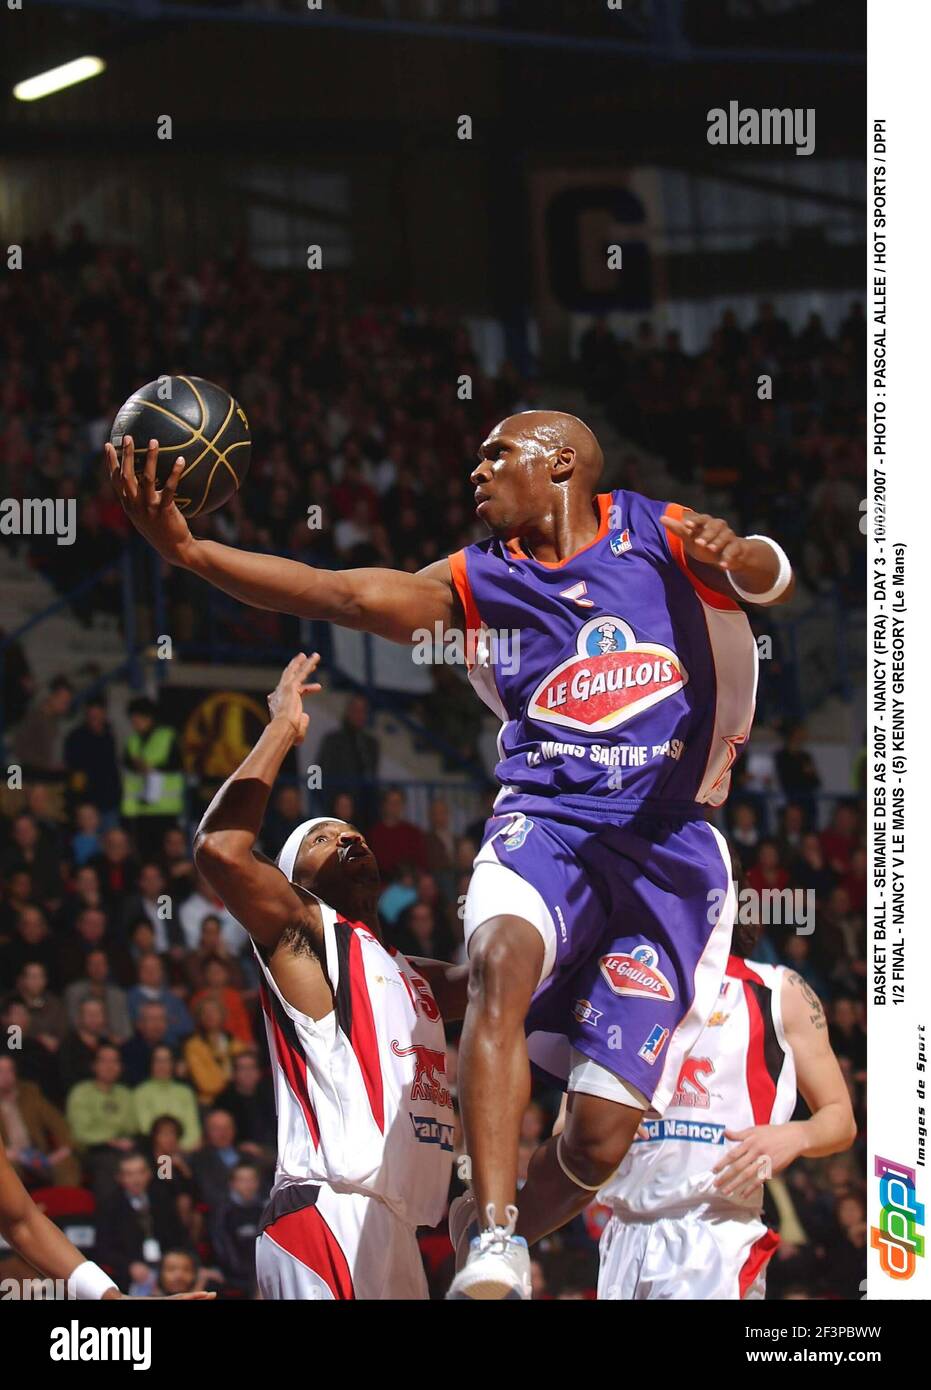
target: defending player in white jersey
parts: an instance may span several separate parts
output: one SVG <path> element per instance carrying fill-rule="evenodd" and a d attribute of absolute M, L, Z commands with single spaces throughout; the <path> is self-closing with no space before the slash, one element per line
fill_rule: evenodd
<path fill-rule="evenodd" d="M 217 794 L 202 821 L 195 840 L 195 862 L 251 936 L 263 976 L 262 997 L 275 1080 L 278 1127 L 277 1173 L 257 1244 L 257 1280 L 262 1297 L 274 1299 L 417 1299 L 429 1296 L 415 1231 L 440 1221 L 447 1196 L 453 1145 L 453 1120 L 441 1010 L 460 1018 L 465 1007 L 465 967 L 408 959 L 381 943 L 377 909 L 380 886 L 377 863 L 358 829 L 325 816 L 305 822 L 292 833 L 274 865 L 254 850 L 271 790 L 290 748 L 304 741 L 308 720 L 302 697 L 321 688 L 307 683 L 320 658 L 300 655 L 290 663 L 268 701 L 272 718 L 252 752 Z"/>
<path fill-rule="evenodd" d="M 780 1240 L 762 1221 L 763 1181 L 801 1157 L 823 1157 L 849 1148 L 857 1133 L 846 1084 L 830 1044 L 824 1012 L 818 997 L 797 973 L 745 958 L 757 940 L 756 930 L 738 925 L 717 1005 L 680 1073 L 674 1098 L 661 1119 L 647 1119 L 625 1160 L 598 1197 L 614 1210 L 600 1241 L 599 1299 L 763 1299 L 766 1267 Z M 799 1090 L 812 1113 L 806 1121 L 792 1121 Z"/>

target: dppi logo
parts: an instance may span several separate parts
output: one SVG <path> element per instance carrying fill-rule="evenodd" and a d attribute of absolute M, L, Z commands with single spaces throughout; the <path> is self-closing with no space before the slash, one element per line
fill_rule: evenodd
<path fill-rule="evenodd" d="M 609 730 L 681 690 L 689 678 L 675 653 L 663 645 L 637 641 L 630 626 L 619 617 L 603 616 L 591 619 L 579 631 L 576 654 L 561 663 L 543 679 L 531 697 L 528 713 L 534 719 L 584 731 Z"/>
<path fill-rule="evenodd" d="M 879 1226 L 871 1228 L 871 1246 L 878 1251 L 881 1270 L 891 1278 L 901 1280 L 912 1278 L 916 1267 L 916 1257 L 923 1257 L 925 1252 L 925 1239 L 917 1233 L 917 1227 L 924 1225 L 925 1213 L 924 1205 L 916 1200 L 915 1170 L 876 1155 L 874 1161 L 874 1175 L 880 1179 L 879 1192 L 881 1207 Z"/>

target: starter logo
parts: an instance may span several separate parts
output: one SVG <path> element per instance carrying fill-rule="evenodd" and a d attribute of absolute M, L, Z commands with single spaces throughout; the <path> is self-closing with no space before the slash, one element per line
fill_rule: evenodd
<path fill-rule="evenodd" d="M 591 619 L 581 628 L 577 640 L 577 653 L 551 671 L 536 688 L 529 702 L 528 716 L 539 721 L 588 732 L 610 730 L 682 689 L 689 678 L 675 653 L 665 646 L 637 641 L 630 626 L 618 617 L 602 616 Z"/>
<path fill-rule="evenodd" d="M 878 1227 L 871 1228 L 871 1247 L 878 1251 L 880 1267 L 885 1274 L 896 1280 L 909 1280 L 915 1272 L 917 1258 L 925 1255 L 925 1237 L 918 1233 L 918 1227 L 923 1227 L 925 1220 L 925 1206 L 916 1200 L 916 1177 L 915 1170 L 876 1155 L 874 1162 L 874 1176 L 879 1178 L 879 1195 L 881 1207 Z"/>
<path fill-rule="evenodd" d="M 602 957 L 599 963 L 602 975 L 615 995 L 647 997 L 657 1002 L 672 1002 L 675 998 L 675 992 L 669 980 L 657 967 L 658 955 L 654 947 L 644 944 L 635 947 L 629 952 L 615 952 Z"/>

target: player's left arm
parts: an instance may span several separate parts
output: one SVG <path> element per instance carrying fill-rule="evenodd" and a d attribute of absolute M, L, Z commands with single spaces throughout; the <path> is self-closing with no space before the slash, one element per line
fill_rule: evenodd
<path fill-rule="evenodd" d="M 812 1113 L 807 1120 L 778 1125 L 763 1125 L 740 1131 L 726 1130 L 727 1138 L 738 1142 L 716 1166 L 718 1189 L 725 1195 L 749 1198 L 763 1179 L 782 1171 L 799 1157 L 819 1158 L 847 1150 L 856 1138 L 857 1129 L 845 1079 L 830 1044 L 824 1010 L 816 993 L 796 972 L 787 972 L 782 978 L 780 998 L 784 1034 L 794 1056 L 798 1088 Z"/>
<path fill-rule="evenodd" d="M 8 1159 L 3 1144 L 0 1139 L 0 1233 L 21 1258 L 38 1271 L 44 1278 L 63 1281 L 68 1285 L 68 1297 L 89 1300 L 112 1300 L 124 1297 L 110 1278 L 98 1266 L 87 1260 L 57 1226 L 41 1212 L 27 1192 Z M 181 1296 L 187 1299 L 211 1299 L 216 1295 L 200 1293 Z"/>
<path fill-rule="evenodd" d="M 700 581 L 716 591 L 761 606 L 773 606 L 789 602 L 795 590 L 795 579 L 786 556 L 774 542 L 764 537 L 739 537 L 725 520 L 688 510 L 676 515 L 677 508 L 666 511 L 660 519 L 663 526 L 681 542 L 689 568 Z"/>
<path fill-rule="evenodd" d="M 300 746 L 306 734 L 310 715 L 303 708 L 304 695 L 320 691 L 319 683 L 309 681 L 319 662 L 319 655 L 298 654 L 284 670 L 275 690 L 268 697 L 271 718 L 252 750 L 216 794 L 198 826 L 194 841 L 194 856 L 197 867 L 250 936 L 269 951 L 274 950 L 284 930 L 300 920 L 314 936 L 322 927 L 317 905 L 302 898 L 278 867 L 255 850 L 271 791 L 286 758 L 293 747 Z"/>
<path fill-rule="evenodd" d="M 409 963 L 428 983 L 445 1022 L 458 1022 L 464 1018 L 466 1008 L 469 968 L 467 964 L 458 965 L 432 959 L 407 956 Z"/>

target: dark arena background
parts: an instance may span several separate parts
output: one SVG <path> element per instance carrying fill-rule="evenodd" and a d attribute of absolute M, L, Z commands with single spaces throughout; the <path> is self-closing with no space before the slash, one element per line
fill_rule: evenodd
<path fill-rule="evenodd" d="M 413 571 L 483 536 L 467 480 L 485 432 L 503 416 L 537 406 L 575 412 L 595 429 L 608 459 L 605 482 L 726 517 L 740 534 L 771 534 L 793 558 L 799 589 L 790 605 L 752 613 L 761 658 L 757 722 L 716 822 L 730 839 L 746 887 L 814 893 L 818 921 L 767 921 L 757 956 L 795 969 L 822 999 L 861 1133 L 840 1157 L 797 1162 L 767 1184 L 766 1218 L 782 1237 L 768 1279 L 768 1299 L 859 1299 L 868 1246 L 862 1151 L 865 1107 L 864 542 L 857 519 L 865 489 L 865 5 L 850 0 L 321 0 L 217 4 L 27 0 L 2 15 L 0 166 L 0 729 L 0 1027 L 0 1118 L 0 1134 L 33 1198 L 127 1291 L 210 1287 L 224 1300 L 255 1299 L 253 1237 L 275 1165 L 274 1112 L 255 966 L 243 931 L 194 871 L 190 839 L 206 803 L 259 735 L 278 671 L 298 650 L 321 652 L 324 688 L 265 826 L 271 855 L 305 815 L 334 811 L 366 830 L 384 875 L 383 920 L 390 943 L 419 956 L 464 959 L 461 907 L 492 795 L 497 723 L 471 692 L 462 660 L 419 665 L 402 646 L 246 607 L 158 558 L 129 527 L 101 464 L 113 417 L 132 390 L 164 374 L 189 374 L 220 383 L 242 403 L 252 428 L 252 467 L 233 501 L 192 523 L 196 534 L 330 568 L 381 565 Z M 604 1210 L 597 1204 L 532 1252 L 535 1299 L 593 1299 Z M 816 111 L 813 148 L 708 143 L 708 111 L 731 104 Z M 105 65 L 96 77 L 35 101 L 13 97 L 21 80 L 91 54 Z M 541 1089 L 522 1121 L 521 1171 L 552 1128 L 561 1098 Z M 432 1292 L 440 1299 L 453 1271 L 446 1225 L 420 1238 Z M 139 1154 L 145 1215 L 132 1224 L 119 1159 Z M 28 1277 L 27 1266 L 0 1244 L 0 1279 Z M 457 1033 L 450 1029 L 447 1072 L 455 1096 Z"/>

